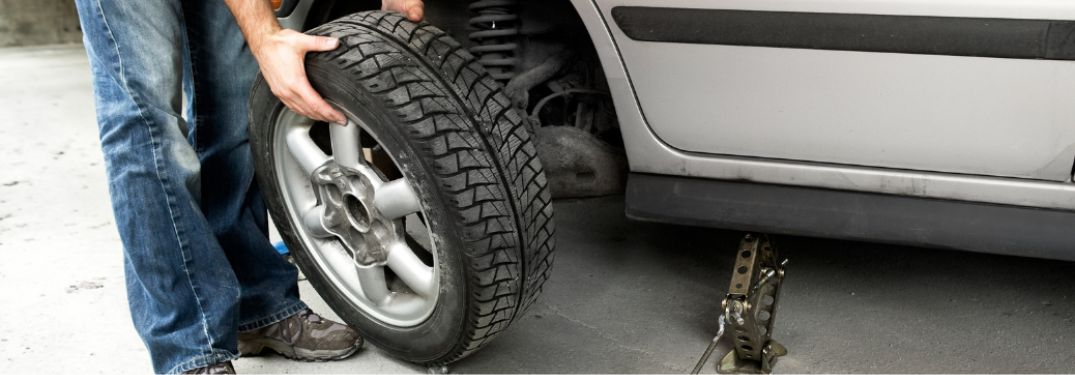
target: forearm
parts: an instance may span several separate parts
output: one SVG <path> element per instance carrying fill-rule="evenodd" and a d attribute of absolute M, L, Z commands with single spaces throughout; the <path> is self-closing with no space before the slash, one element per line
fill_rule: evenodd
<path fill-rule="evenodd" d="M 281 28 L 271 7 L 270 1 L 266 0 L 225 0 L 225 2 L 233 14 L 248 44 L 256 57 L 260 60 L 259 52 L 267 39 L 282 29 Z"/>

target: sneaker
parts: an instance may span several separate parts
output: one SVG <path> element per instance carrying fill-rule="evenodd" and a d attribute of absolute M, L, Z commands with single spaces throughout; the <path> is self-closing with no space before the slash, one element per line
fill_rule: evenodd
<path fill-rule="evenodd" d="M 363 346 L 363 340 L 356 331 L 345 325 L 327 320 L 308 309 L 281 321 L 262 328 L 238 333 L 238 341 L 239 351 L 241 356 L 254 356 L 263 354 L 267 350 L 295 360 L 314 361 L 338 360 L 348 357 L 358 351 Z"/>
<path fill-rule="evenodd" d="M 182 373 L 184 374 L 236 374 L 236 372 L 230 361 L 223 362 L 214 364 L 190 370 Z"/>

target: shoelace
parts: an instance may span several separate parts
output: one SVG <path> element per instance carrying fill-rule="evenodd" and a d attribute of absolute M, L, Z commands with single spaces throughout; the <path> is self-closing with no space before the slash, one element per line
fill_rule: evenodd
<path fill-rule="evenodd" d="M 318 315 L 311 310 L 308 309 L 300 315 L 304 320 L 309 322 L 318 324 L 322 322 L 323 318 Z"/>

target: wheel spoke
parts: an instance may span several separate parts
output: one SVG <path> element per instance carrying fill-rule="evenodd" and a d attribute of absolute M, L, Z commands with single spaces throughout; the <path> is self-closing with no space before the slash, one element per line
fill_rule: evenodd
<path fill-rule="evenodd" d="M 342 126 L 334 124 L 330 124 L 330 134 L 333 157 L 337 164 L 353 169 L 357 169 L 361 160 L 361 149 L 359 139 L 360 129 L 358 125 L 349 120 L 346 126 Z"/>
<path fill-rule="evenodd" d="M 323 251 L 318 252 L 324 259 L 325 262 L 333 269 L 353 269 L 354 265 L 352 257 L 342 245 L 338 245 L 334 246 L 326 245 Z M 357 274 L 350 272 L 335 273 L 341 278 L 340 282 L 344 285 L 356 285 L 360 284 L 360 280 Z"/>
<path fill-rule="evenodd" d="M 405 178 L 401 178 L 385 183 L 376 191 L 374 199 L 374 204 L 380 213 L 385 217 L 394 220 L 419 211 L 421 207 L 418 197 L 411 188 L 409 183 Z"/>
<path fill-rule="evenodd" d="M 423 297 L 430 298 L 436 295 L 434 273 L 433 268 L 426 265 L 421 261 L 409 246 L 403 243 L 397 243 L 389 250 L 387 266 L 409 287 L 415 292 Z"/>
<path fill-rule="evenodd" d="M 380 305 L 384 303 L 389 295 L 389 291 L 387 286 L 383 266 L 375 266 L 366 268 L 356 268 L 360 286 L 367 299 L 376 305 Z"/>
<path fill-rule="evenodd" d="M 315 206 L 303 215 L 303 223 L 313 237 L 324 238 L 334 236 L 325 227 L 322 218 L 324 214 L 324 206 Z"/>
<path fill-rule="evenodd" d="M 287 133 L 286 140 L 289 151 L 302 168 L 306 175 L 312 174 L 314 170 L 323 165 L 330 159 L 314 142 L 309 133 L 310 126 L 306 125 L 298 125 L 292 127 Z"/>

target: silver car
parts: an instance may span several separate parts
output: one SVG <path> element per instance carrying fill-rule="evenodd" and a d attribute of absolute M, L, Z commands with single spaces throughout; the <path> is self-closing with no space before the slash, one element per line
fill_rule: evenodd
<path fill-rule="evenodd" d="M 1075 260 L 1075 104 L 1075 3 L 1052 0 L 794 0 L 546 0 L 427 1 L 427 23 L 415 24 L 395 15 L 374 11 L 377 1 L 283 0 L 276 13 L 286 27 L 342 38 L 340 50 L 308 56 L 307 70 L 316 89 L 351 119 L 346 126 L 318 123 L 289 112 L 260 81 L 252 93 L 252 137 L 260 178 L 275 220 L 308 279 L 341 316 L 390 354 L 428 366 L 451 363 L 477 351 L 511 324 L 538 295 L 551 267 L 554 245 L 552 198 L 625 193 L 627 215 L 636 219 L 786 234 L 853 239 L 1058 259 Z"/>

